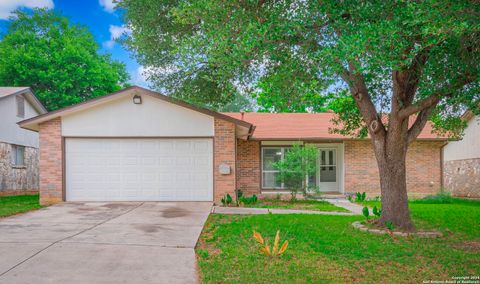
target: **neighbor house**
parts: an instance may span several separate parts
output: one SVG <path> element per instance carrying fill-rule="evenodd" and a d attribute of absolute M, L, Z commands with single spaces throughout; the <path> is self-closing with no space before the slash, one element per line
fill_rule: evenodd
<path fill-rule="evenodd" d="M 463 140 L 449 142 L 444 148 L 444 186 L 447 191 L 451 192 L 453 196 L 480 198 L 480 118 L 469 111 L 462 117 L 467 121 L 467 126 L 464 132 Z"/>
<path fill-rule="evenodd" d="M 301 114 L 245 113 L 220 113 L 196 107 L 149 90 L 134 86 L 90 101 L 28 119 L 19 123 L 21 127 L 40 132 L 40 192 L 42 204 L 69 201 L 218 201 L 227 193 L 233 195 L 236 189 L 241 189 L 247 194 L 266 194 L 288 192 L 271 163 L 283 158 L 289 147 L 296 143 L 312 143 L 319 147 L 318 172 L 313 176 L 308 178 L 308 182 L 317 185 L 325 192 L 341 194 L 365 191 L 371 196 L 380 195 L 377 165 L 368 139 L 355 139 L 331 133 L 333 113 Z M 446 140 L 431 133 L 431 125 L 427 124 L 424 130 L 411 146 L 407 156 L 409 194 L 424 195 L 438 192 L 441 185 L 441 149 Z"/>
<path fill-rule="evenodd" d="M 46 110 L 28 87 L 0 87 L 0 195 L 10 195 L 34 193 L 38 192 L 39 186 L 39 175 L 38 171 L 39 157 L 39 137 L 37 132 L 20 128 L 16 122 L 46 113 Z"/>

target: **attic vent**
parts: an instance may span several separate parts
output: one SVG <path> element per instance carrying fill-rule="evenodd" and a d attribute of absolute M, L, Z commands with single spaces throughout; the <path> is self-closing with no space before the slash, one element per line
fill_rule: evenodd
<path fill-rule="evenodd" d="M 25 114 L 25 105 L 24 101 L 25 101 L 24 97 L 20 96 L 16 96 L 17 112 L 17 117 L 19 117 L 24 118 Z"/>

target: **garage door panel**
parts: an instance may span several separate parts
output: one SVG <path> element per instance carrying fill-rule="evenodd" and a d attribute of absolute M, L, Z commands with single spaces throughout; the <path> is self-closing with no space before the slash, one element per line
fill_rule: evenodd
<path fill-rule="evenodd" d="M 67 200 L 72 201 L 204 201 L 211 201 L 213 197 L 213 147 L 211 139 L 106 139 L 66 138 L 66 176 Z"/>

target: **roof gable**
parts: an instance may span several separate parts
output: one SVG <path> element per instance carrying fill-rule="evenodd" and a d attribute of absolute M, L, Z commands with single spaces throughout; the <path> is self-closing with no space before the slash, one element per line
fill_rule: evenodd
<path fill-rule="evenodd" d="M 156 92 L 136 86 L 132 86 L 113 93 L 99 97 L 74 105 L 54 111 L 29 119 L 19 122 L 19 125 L 23 128 L 34 130 L 38 130 L 38 124 L 55 118 L 60 117 L 82 111 L 92 107 L 101 105 L 117 99 L 135 94 L 143 95 L 147 95 L 176 105 L 185 108 L 217 118 L 229 121 L 241 127 L 250 129 L 254 126 L 251 123 L 244 121 L 216 112 L 206 109 L 197 107 L 179 100 L 174 99 Z"/>
<path fill-rule="evenodd" d="M 32 90 L 28 87 L 0 87 L 0 99 L 5 98 L 11 96 L 19 95 L 23 95 L 23 96 L 27 101 L 39 114 L 43 114 L 47 113 L 47 110 L 34 94 Z"/>

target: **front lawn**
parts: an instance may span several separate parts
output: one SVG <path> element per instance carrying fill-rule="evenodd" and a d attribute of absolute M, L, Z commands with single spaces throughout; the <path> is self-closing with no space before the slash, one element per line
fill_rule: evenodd
<path fill-rule="evenodd" d="M 349 212 L 349 211 L 343 208 L 334 205 L 326 201 L 320 200 L 297 200 L 293 202 L 292 201 L 288 201 L 273 199 L 266 199 L 264 200 L 259 200 L 254 204 L 245 204 L 244 207 L 257 208 L 267 208 L 292 209 L 303 210 L 326 211 Z"/>
<path fill-rule="evenodd" d="M 32 210 L 44 207 L 39 204 L 39 195 L 20 195 L 18 196 L 8 196 L 0 197 L 0 217 L 5 217 L 25 212 Z"/>
<path fill-rule="evenodd" d="M 207 283 L 340 283 L 345 282 L 380 283 L 420 283 L 425 280 L 450 280 L 455 276 L 480 275 L 480 202 L 460 201 L 448 204 L 437 204 L 411 203 L 411 210 L 415 223 L 442 230 L 446 236 L 438 239 L 406 238 L 372 234 L 358 231 L 351 226 L 352 221 L 363 220 L 361 216 L 302 215 L 257 215 L 249 216 L 227 215 L 210 215 L 197 247 L 197 252 L 202 282 Z M 290 243 L 285 255 L 272 259 L 259 254 L 257 245 L 252 238 L 252 230 L 260 231 L 271 245 L 276 231 L 280 230 L 281 243 L 286 238 Z"/>

